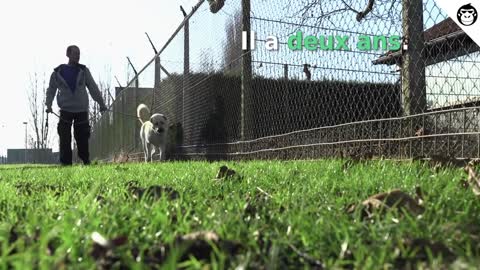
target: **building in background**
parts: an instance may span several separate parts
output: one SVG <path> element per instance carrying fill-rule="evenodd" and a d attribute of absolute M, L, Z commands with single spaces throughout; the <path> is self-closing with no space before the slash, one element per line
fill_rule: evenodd
<path fill-rule="evenodd" d="M 57 163 L 57 159 L 56 159 L 54 154 L 50 148 L 45 149 L 7 149 L 7 159 L 6 163 L 11 164 L 22 164 L 26 163 L 37 164 L 52 164 Z"/>

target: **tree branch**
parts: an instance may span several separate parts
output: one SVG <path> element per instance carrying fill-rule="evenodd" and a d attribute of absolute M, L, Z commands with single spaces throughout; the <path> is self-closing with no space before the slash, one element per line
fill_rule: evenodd
<path fill-rule="evenodd" d="M 359 12 L 360 14 L 360 12 L 354 9 L 349 5 L 344 1 L 346 0 L 342 0 L 342 3 L 346 6 L 348 10 L 352 11 L 358 14 Z"/>
<path fill-rule="evenodd" d="M 357 15 L 356 20 L 359 22 L 364 18 L 373 10 L 373 5 L 374 7 L 375 0 L 369 0 L 369 2 L 366 8 L 363 12 L 358 12 Z"/>
<path fill-rule="evenodd" d="M 39 82 L 39 76 L 37 72 L 34 72 L 34 74 L 30 76 L 30 84 L 27 90 L 28 101 L 30 110 L 30 125 L 34 133 L 28 137 L 30 137 L 30 144 L 31 148 L 38 149 L 47 148 L 49 143 L 48 142 L 48 130 L 45 125 L 46 124 L 45 109 L 46 87 L 46 83 L 45 74 L 43 74 L 43 84 L 42 89 L 40 89 Z"/>
<path fill-rule="evenodd" d="M 300 24 L 302 25 L 305 24 L 309 17 L 308 15 L 313 9 L 318 8 L 320 12 L 316 16 L 315 23 L 320 24 L 324 19 L 328 19 L 332 16 L 343 12 L 350 11 L 357 14 L 357 22 L 361 20 L 368 14 L 373 10 L 373 5 L 375 4 L 375 0 L 369 0 L 368 5 L 364 11 L 359 11 L 353 8 L 351 4 L 347 3 L 345 0 L 341 0 L 343 7 L 340 4 L 336 9 L 330 10 L 324 10 L 324 6 L 327 5 L 324 1 L 315 0 L 311 0 L 302 6 L 303 7 L 296 11 L 291 17 L 300 16 L 301 18 Z"/>

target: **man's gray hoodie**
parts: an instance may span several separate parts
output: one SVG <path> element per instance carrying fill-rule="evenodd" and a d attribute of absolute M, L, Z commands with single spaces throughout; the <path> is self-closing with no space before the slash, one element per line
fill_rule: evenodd
<path fill-rule="evenodd" d="M 81 112 L 89 112 L 89 100 L 86 88 L 87 87 L 94 101 L 98 102 L 101 108 L 105 108 L 105 104 L 97 85 L 94 80 L 88 68 L 84 65 L 78 64 L 80 70 L 77 76 L 76 85 L 76 89 L 71 90 L 67 83 L 61 75 L 60 71 L 63 65 L 56 67 L 50 77 L 49 87 L 46 92 L 46 104 L 47 108 L 51 108 L 53 100 L 58 88 L 57 99 L 57 103 L 60 110 L 74 113 Z"/>

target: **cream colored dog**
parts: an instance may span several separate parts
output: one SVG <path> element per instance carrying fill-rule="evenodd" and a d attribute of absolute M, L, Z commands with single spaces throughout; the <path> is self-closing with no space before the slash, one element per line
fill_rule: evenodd
<path fill-rule="evenodd" d="M 155 154 L 158 153 L 160 160 L 164 160 L 165 156 L 166 147 L 167 141 L 167 135 L 169 124 L 168 118 L 162 114 L 157 113 L 150 116 L 150 111 L 148 107 L 144 104 L 140 104 L 137 108 L 137 116 L 142 124 L 140 132 L 140 136 L 142 143 L 144 151 L 145 157 L 145 162 L 152 161 Z"/>

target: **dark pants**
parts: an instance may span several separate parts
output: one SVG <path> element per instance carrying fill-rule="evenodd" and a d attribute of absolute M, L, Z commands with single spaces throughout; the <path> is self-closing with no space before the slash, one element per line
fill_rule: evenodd
<path fill-rule="evenodd" d="M 59 135 L 60 145 L 60 163 L 63 165 L 72 165 L 71 131 L 72 122 L 74 126 L 74 137 L 77 145 L 78 155 L 85 165 L 90 163 L 88 142 L 90 137 L 90 127 L 88 119 L 88 112 L 84 112 L 74 113 L 69 112 L 60 110 L 60 118 L 57 129 Z"/>

